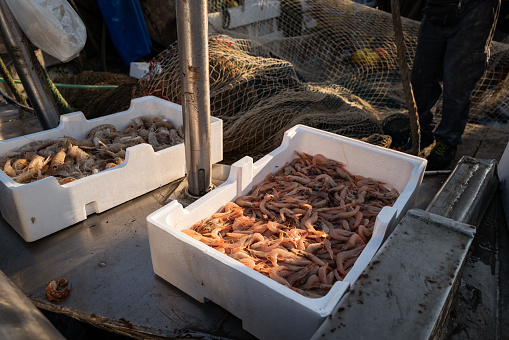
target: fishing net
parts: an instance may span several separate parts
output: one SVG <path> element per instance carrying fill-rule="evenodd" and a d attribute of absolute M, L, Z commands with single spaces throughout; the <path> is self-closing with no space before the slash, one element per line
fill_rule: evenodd
<path fill-rule="evenodd" d="M 397 139 L 398 148 L 404 150 L 410 146 L 409 135 L 389 135 L 392 118 L 408 114 L 397 58 L 397 52 L 391 14 L 347 0 L 320 0 L 310 1 L 290 0 L 272 1 L 266 0 L 246 1 L 209 1 L 210 102 L 212 115 L 222 119 L 225 157 L 238 158 L 245 155 L 256 157 L 267 153 L 279 145 L 284 131 L 296 124 L 303 124 L 386 147 L 393 147 L 393 136 Z M 509 57 L 507 44 L 493 42 L 489 67 L 473 96 L 471 120 L 482 123 L 491 122 L 506 123 L 509 116 L 508 96 L 505 84 Z M 177 103 L 181 102 L 179 70 L 178 45 L 174 43 L 151 61 L 151 71 L 136 86 L 132 96 L 154 95 Z M 419 22 L 402 18 L 405 45 L 409 67 L 412 63 L 417 41 Z M 436 110 L 440 114 L 440 102 Z"/>
<path fill-rule="evenodd" d="M 123 74 L 108 72 L 85 71 L 75 75 L 56 78 L 53 82 L 57 83 L 79 85 L 85 85 L 84 88 L 70 88 L 62 87 L 58 89 L 69 105 L 76 111 L 82 111 L 87 119 L 91 119 L 127 110 L 130 106 L 132 91 L 136 83 L 136 79 Z M 102 89 L 86 88 L 86 85 L 116 85 L 116 88 L 107 90 Z"/>

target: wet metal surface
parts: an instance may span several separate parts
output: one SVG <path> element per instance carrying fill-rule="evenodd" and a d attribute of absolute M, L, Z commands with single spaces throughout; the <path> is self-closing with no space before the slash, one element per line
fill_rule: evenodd
<path fill-rule="evenodd" d="M 140 338 L 152 338 L 159 337 L 172 338 L 191 337 L 253 339 L 251 335 L 243 330 L 239 320 L 223 309 L 212 303 L 201 304 L 153 274 L 146 224 L 146 216 L 164 205 L 181 181 L 177 181 L 100 214 L 90 215 L 86 220 L 33 243 L 26 243 L 4 220 L 0 218 L 0 268 L 22 292 L 40 308 L 69 316 L 117 332 Z M 46 282 L 66 278 L 72 286 L 70 297 L 60 302 L 49 302 L 44 295 Z M 41 193 L 41 204 L 45 203 Z"/>
<path fill-rule="evenodd" d="M 477 225 L 483 216 L 498 186 L 498 180 L 496 174 L 496 168 L 497 162 L 494 160 L 480 160 L 470 157 L 463 157 L 445 183 L 441 188 L 426 210 L 427 211 L 462 222 Z"/>
<path fill-rule="evenodd" d="M 497 261 L 498 256 L 509 255 L 509 247 L 502 242 L 507 242 L 507 230 L 500 200 L 500 195 L 496 195 L 493 201 L 490 205 L 482 222 L 478 225 L 476 235 L 470 248 L 469 255 L 465 262 L 463 273 L 455 300 L 455 304 L 450 314 L 450 319 L 447 325 L 449 329 L 449 340 L 478 339 L 505 339 L 499 335 L 508 334 L 507 324 L 509 320 L 502 310 L 497 310 L 498 300 L 503 301 L 499 296 L 503 296 L 506 285 L 499 285 L 499 281 L 504 279 L 502 272 L 509 267 L 509 261 L 503 258 Z"/>
<path fill-rule="evenodd" d="M 411 338 L 420 339 L 439 338 L 440 326 L 447 315 L 452 304 L 452 297 L 458 286 L 464 259 L 473 240 L 475 227 L 458 222 L 418 209 L 412 209 L 406 215 L 334 311 L 315 334 L 314 339 L 328 338 L 367 339 L 406 339 Z"/>

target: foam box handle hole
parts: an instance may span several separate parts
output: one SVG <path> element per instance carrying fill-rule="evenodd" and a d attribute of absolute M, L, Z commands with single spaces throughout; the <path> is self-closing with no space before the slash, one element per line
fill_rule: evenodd
<path fill-rule="evenodd" d="M 85 212 L 87 216 L 94 213 L 97 213 L 97 203 L 98 202 L 94 201 L 89 203 L 85 205 Z"/>

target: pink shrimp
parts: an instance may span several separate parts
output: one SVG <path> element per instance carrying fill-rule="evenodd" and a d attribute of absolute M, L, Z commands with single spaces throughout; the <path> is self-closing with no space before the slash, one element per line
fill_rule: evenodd
<path fill-rule="evenodd" d="M 250 208 L 259 206 L 260 202 L 259 203 L 260 199 L 258 196 L 242 196 L 238 198 L 237 198 L 235 202 L 238 205 L 245 208 Z"/>
<path fill-rule="evenodd" d="M 332 179 L 332 177 L 327 174 L 322 174 L 317 176 L 316 176 L 314 180 L 316 181 L 320 181 L 322 180 L 325 181 L 323 182 L 329 186 L 327 187 L 333 187 L 331 188 L 337 187 L 337 183 Z"/>
<path fill-rule="evenodd" d="M 333 282 L 328 280 L 327 275 L 328 267 L 328 263 L 325 263 L 325 265 L 321 266 L 319 270 L 318 271 L 318 276 L 321 282 L 325 284 L 330 284 Z"/>
<path fill-rule="evenodd" d="M 353 225 L 349 228 L 352 230 L 355 230 L 360 224 L 361 223 L 363 218 L 363 214 L 359 211 L 353 216 L 355 217 L 355 221 Z"/>
<path fill-rule="evenodd" d="M 268 229 L 267 223 L 263 223 L 262 221 L 257 221 L 251 228 L 252 232 L 256 232 L 261 234 L 267 231 Z"/>
<path fill-rule="evenodd" d="M 277 266 L 279 267 L 274 267 L 267 270 L 268 273 L 270 278 L 279 283 L 288 287 L 291 287 L 290 283 L 283 277 L 279 275 L 279 271 L 281 271 L 285 269 L 285 267 L 283 266 Z"/>
<path fill-rule="evenodd" d="M 285 188 L 281 190 L 281 194 L 288 194 L 286 193 L 290 192 L 300 186 L 300 184 L 296 182 L 285 182 L 289 184 L 285 185 Z M 283 184 L 285 184 L 284 182 Z"/>
<path fill-rule="evenodd" d="M 310 231 L 314 231 L 315 229 L 313 225 L 313 224 L 317 222 L 318 218 L 318 213 L 315 211 L 306 218 L 306 215 L 304 218 L 302 222 L 301 223 L 306 229 Z M 308 211 L 311 212 L 311 209 Z"/>
<path fill-rule="evenodd" d="M 311 179 L 307 177 L 303 177 L 294 175 L 289 175 L 285 177 L 289 178 L 291 180 L 299 183 L 305 185 L 309 184 L 311 181 Z"/>
<path fill-rule="evenodd" d="M 337 269 L 341 275 L 346 276 L 347 274 L 346 269 L 345 271 L 344 265 L 345 261 L 351 258 L 356 257 L 359 255 L 364 247 L 360 246 L 349 250 L 346 250 L 341 252 L 336 255 L 336 263 Z"/>
<path fill-rule="evenodd" d="M 323 248 L 323 243 L 319 242 L 315 243 L 310 243 L 304 250 L 309 253 L 316 253 L 318 250 Z M 300 249 L 299 247 L 298 249 Z"/>
<path fill-rule="evenodd" d="M 337 228 L 329 230 L 329 235 L 331 238 L 336 240 L 345 242 L 349 240 L 350 238 L 354 233 L 352 232 Z"/>
<path fill-rule="evenodd" d="M 341 166 L 337 166 L 335 169 L 335 170 L 340 177 L 344 179 L 349 181 L 350 182 L 354 182 L 354 180 L 352 177 L 352 175 Z"/>
<path fill-rule="evenodd" d="M 308 276 L 318 271 L 317 265 L 313 263 L 313 264 L 308 265 L 300 269 L 295 271 L 294 273 L 287 276 L 287 280 L 292 284 L 292 286 L 296 284 L 297 282 L 302 280 Z"/>
<path fill-rule="evenodd" d="M 283 236 L 281 233 L 280 236 L 277 240 L 265 239 L 252 244 L 250 248 L 265 252 L 269 252 L 279 246 L 283 240 Z"/>
<path fill-rule="evenodd" d="M 255 186 L 253 191 L 252 196 L 258 196 L 261 194 L 266 193 L 264 192 L 271 189 L 274 187 L 274 183 L 272 182 L 263 182 L 256 186 Z"/>
<path fill-rule="evenodd" d="M 211 233 L 210 232 L 210 237 L 214 239 L 218 239 L 218 240 L 222 239 L 222 235 L 221 237 L 220 232 L 226 230 L 230 228 L 226 225 L 225 226 L 221 226 L 213 229 Z"/>
<path fill-rule="evenodd" d="M 255 223 L 255 219 L 244 216 L 239 216 L 241 217 L 236 218 L 233 223 L 231 227 L 234 230 L 245 230 L 250 228 Z"/>
<path fill-rule="evenodd" d="M 295 218 L 295 214 L 294 216 L 293 211 L 287 208 L 281 208 L 279 211 L 281 217 L 281 221 L 284 222 L 285 222 L 286 218 L 285 214 L 292 218 Z"/>
<path fill-rule="evenodd" d="M 302 258 L 292 253 L 287 251 L 280 248 L 277 248 L 272 250 L 269 254 L 270 260 L 276 262 L 280 259 L 282 262 L 290 264 L 299 265 L 308 265 L 312 263 L 314 263 L 313 262 L 307 259 Z"/>
<path fill-rule="evenodd" d="M 350 211 L 344 212 L 339 212 L 334 214 L 334 219 L 344 219 L 355 216 L 359 211 L 360 210 L 360 206 L 356 206 L 356 208 Z"/>
<path fill-rule="evenodd" d="M 349 231 L 351 230 L 349 225 L 347 221 L 344 219 L 342 219 L 341 222 L 341 226 L 343 229 L 344 230 Z"/>
<path fill-rule="evenodd" d="M 350 249 L 354 247 L 358 244 L 360 245 L 364 245 L 365 243 L 361 236 L 358 234 L 353 234 L 345 245 L 343 249 L 345 250 Z"/>
<path fill-rule="evenodd" d="M 324 262 L 318 258 L 318 257 L 313 254 L 302 250 L 296 249 L 291 249 L 291 251 L 299 255 L 307 257 L 310 260 L 314 262 L 320 266 L 324 266 Z"/>
<path fill-rule="evenodd" d="M 364 242 L 372 236 L 372 232 L 367 228 L 363 225 L 362 224 L 357 228 L 357 232 L 364 241 Z"/>
<path fill-rule="evenodd" d="M 307 280 L 303 285 L 299 287 L 300 289 L 305 290 L 312 288 L 313 285 L 320 283 L 320 279 L 319 279 L 318 275 L 314 274 L 310 276 L 309 276 Z"/>
<path fill-rule="evenodd" d="M 334 258 L 334 256 L 331 243 L 329 240 L 325 240 L 324 242 L 324 246 L 326 250 L 329 254 L 331 258 L 332 261 Z"/>
<path fill-rule="evenodd" d="M 247 266 L 253 269 L 256 265 L 256 262 L 250 255 L 243 251 L 239 251 L 229 254 L 229 256 L 237 260 Z"/>
<path fill-rule="evenodd" d="M 203 235 L 193 230 L 189 229 L 185 229 L 181 231 L 193 238 L 210 246 L 219 246 L 223 245 L 224 241 L 225 240 L 217 240 L 203 236 Z"/>
<path fill-rule="evenodd" d="M 315 154 L 312 158 L 312 165 L 332 165 L 338 163 L 326 157 L 322 154 Z"/>
<path fill-rule="evenodd" d="M 308 234 L 306 231 L 306 233 L 299 237 L 296 244 L 296 249 L 303 250 L 306 248 L 305 243 Z"/>
<path fill-rule="evenodd" d="M 268 221 L 267 224 L 267 229 L 271 231 L 273 233 L 280 233 L 282 232 L 282 228 L 285 228 L 285 225 L 281 224 L 277 222 L 272 221 Z"/>

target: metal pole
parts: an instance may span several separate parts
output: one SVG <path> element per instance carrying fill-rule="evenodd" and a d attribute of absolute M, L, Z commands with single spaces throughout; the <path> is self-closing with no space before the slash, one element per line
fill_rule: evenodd
<path fill-rule="evenodd" d="M 185 140 L 186 167 L 188 178 L 188 190 L 190 195 L 199 196 L 204 195 L 211 187 L 211 163 L 210 98 L 209 75 L 208 34 L 207 0 L 178 0 L 176 4 L 178 43 L 182 90 L 182 104 Z"/>
<path fill-rule="evenodd" d="M 0 0 L 0 30 L 1 36 L 12 61 L 33 108 L 44 130 L 57 127 L 59 123 L 59 113 L 58 108 L 52 96 L 51 90 L 45 79 L 41 66 L 36 57 L 31 44 L 14 17 L 5 0 Z"/>

